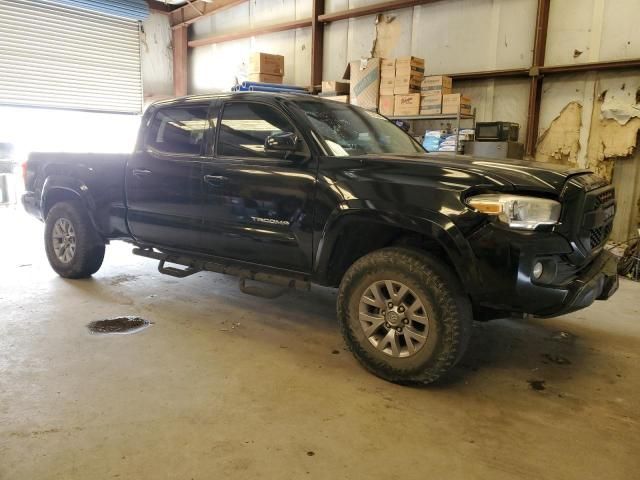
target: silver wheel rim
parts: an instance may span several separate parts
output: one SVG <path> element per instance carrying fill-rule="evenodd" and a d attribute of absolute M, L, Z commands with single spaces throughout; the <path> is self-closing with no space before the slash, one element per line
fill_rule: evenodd
<path fill-rule="evenodd" d="M 69 263 L 74 257 L 76 249 L 76 235 L 72 224 L 68 219 L 60 218 L 55 222 L 52 233 L 53 248 L 56 256 L 62 263 Z"/>
<path fill-rule="evenodd" d="M 359 304 L 359 321 L 365 335 L 371 344 L 379 351 L 389 356 L 401 358 L 408 357 L 416 354 L 425 346 L 428 335 L 429 323 L 427 312 L 421 300 L 409 287 L 400 282 L 389 280 L 381 280 L 373 283 L 364 291 Z"/>

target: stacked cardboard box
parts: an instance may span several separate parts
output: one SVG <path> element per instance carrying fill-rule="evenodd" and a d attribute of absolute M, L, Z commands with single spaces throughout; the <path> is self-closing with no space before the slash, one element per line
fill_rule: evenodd
<path fill-rule="evenodd" d="M 441 76 L 429 76 L 424 78 L 421 84 L 421 96 L 420 115 L 433 115 L 442 113 L 442 105 L 443 95 L 451 94 L 452 88 L 452 81 L 451 77 Z"/>
<path fill-rule="evenodd" d="M 405 94 L 420 93 L 421 83 L 424 76 L 425 64 L 424 59 L 411 56 L 407 57 L 401 57 L 396 59 L 396 63 L 394 89 L 394 94 Z"/>
<path fill-rule="evenodd" d="M 349 81 L 343 80 L 339 81 L 322 81 L 322 89 L 320 95 L 324 98 L 345 103 L 349 103 L 349 94 L 350 86 Z"/>
<path fill-rule="evenodd" d="M 420 93 L 410 93 L 408 94 L 395 95 L 394 108 L 394 115 L 399 116 L 411 116 L 418 115 L 420 110 Z"/>
<path fill-rule="evenodd" d="M 350 78 L 350 103 L 370 110 L 377 110 L 378 108 L 381 68 L 380 67 L 381 63 L 380 58 L 368 58 L 350 62 L 348 76 L 346 71 L 345 78 Z"/>
<path fill-rule="evenodd" d="M 280 55 L 269 54 L 261 52 L 251 53 L 248 64 L 248 80 L 255 82 L 273 83 L 282 84 L 284 73 L 284 57 Z"/>
<path fill-rule="evenodd" d="M 387 116 L 394 116 L 394 103 L 395 99 L 394 95 L 380 95 L 379 100 L 379 108 L 378 110 L 380 114 Z"/>
<path fill-rule="evenodd" d="M 443 95 L 442 106 L 442 114 L 457 114 L 459 110 L 461 115 L 471 115 L 472 113 L 471 101 L 469 97 L 467 97 L 460 93 L 451 94 Z"/>
<path fill-rule="evenodd" d="M 401 57 L 396 59 L 396 73 L 394 85 L 394 93 L 395 97 L 394 108 L 394 115 L 399 116 L 411 116 L 419 114 L 420 106 L 420 90 L 425 68 L 425 61 L 421 58 L 410 56 L 408 57 Z"/>
<path fill-rule="evenodd" d="M 396 59 L 383 58 L 381 61 L 381 70 L 379 108 L 380 113 L 387 116 L 394 116 L 394 94 L 395 72 Z"/>
<path fill-rule="evenodd" d="M 379 112 L 386 116 L 399 115 L 418 115 L 420 106 L 419 97 L 421 81 L 424 75 L 425 59 L 410 56 L 393 59 L 381 59 L 380 101 Z"/>

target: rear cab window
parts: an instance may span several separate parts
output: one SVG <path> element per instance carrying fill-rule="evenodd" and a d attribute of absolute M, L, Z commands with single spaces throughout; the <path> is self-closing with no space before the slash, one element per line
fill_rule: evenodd
<path fill-rule="evenodd" d="M 146 147 L 159 153 L 189 156 L 200 156 L 205 143 L 209 126 L 209 104 L 202 104 L 198 105 L 174 106 L 159 109 L 154 115 L 147 129 Z"/>

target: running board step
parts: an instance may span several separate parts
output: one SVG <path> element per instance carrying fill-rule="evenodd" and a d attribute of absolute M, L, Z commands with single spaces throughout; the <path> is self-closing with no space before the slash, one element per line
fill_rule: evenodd
<path fill-rule="evenodd" d="M 207 271 L 240 277 L 240 290 L 245 293 L 266 298 L 276 298 L 289 289 L 304 290 L 310 290 L 310 283 L 306 278 L 290 276 L 279 273 L 272 273 L 268 271 L 257 271 L 252 269 L 221 261 L 212 261 L 185 256 L 178 254 L 170 254 L 159 252 L 151 248 L 145 248 L 135 247 L 132 252 L 136 255 L 160 261 L 158 269 L 161 273 L 180 278 L 186 277 L 202 271 Z M 274 296 L 274 292 L 267 292 L 258 287 L 247 285 L 246 280 L 251 280 L 278 286 L 283 288 L 282 292 Z M 170 263 L 187 267 L 183 269 L 173 267 L 166 267 L 164 263 Z"/>
<path fill-rule="evenodd" d="M 158 267 L 159 272 L 168 275 L 179 278 L 184 278 L 202 271 L 202 269 L 196 267 L 190 266 L 185 269 L 181 269 L 174 267 L 166 267 L 164 262 L 169 261 L 170 263 L 174 263 L 169 256 L 160 260 Z"/>

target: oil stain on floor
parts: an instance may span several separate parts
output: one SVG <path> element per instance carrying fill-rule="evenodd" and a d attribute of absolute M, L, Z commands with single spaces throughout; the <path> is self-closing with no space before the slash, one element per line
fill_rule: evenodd
<path fill-rule="evenodd" d="M 136 333 L 148 327 L 154 323 L 136 316 L 122 316 L 118 317 L 90 322 L 87 327 L 92 334 L 129 334 Z"/>

